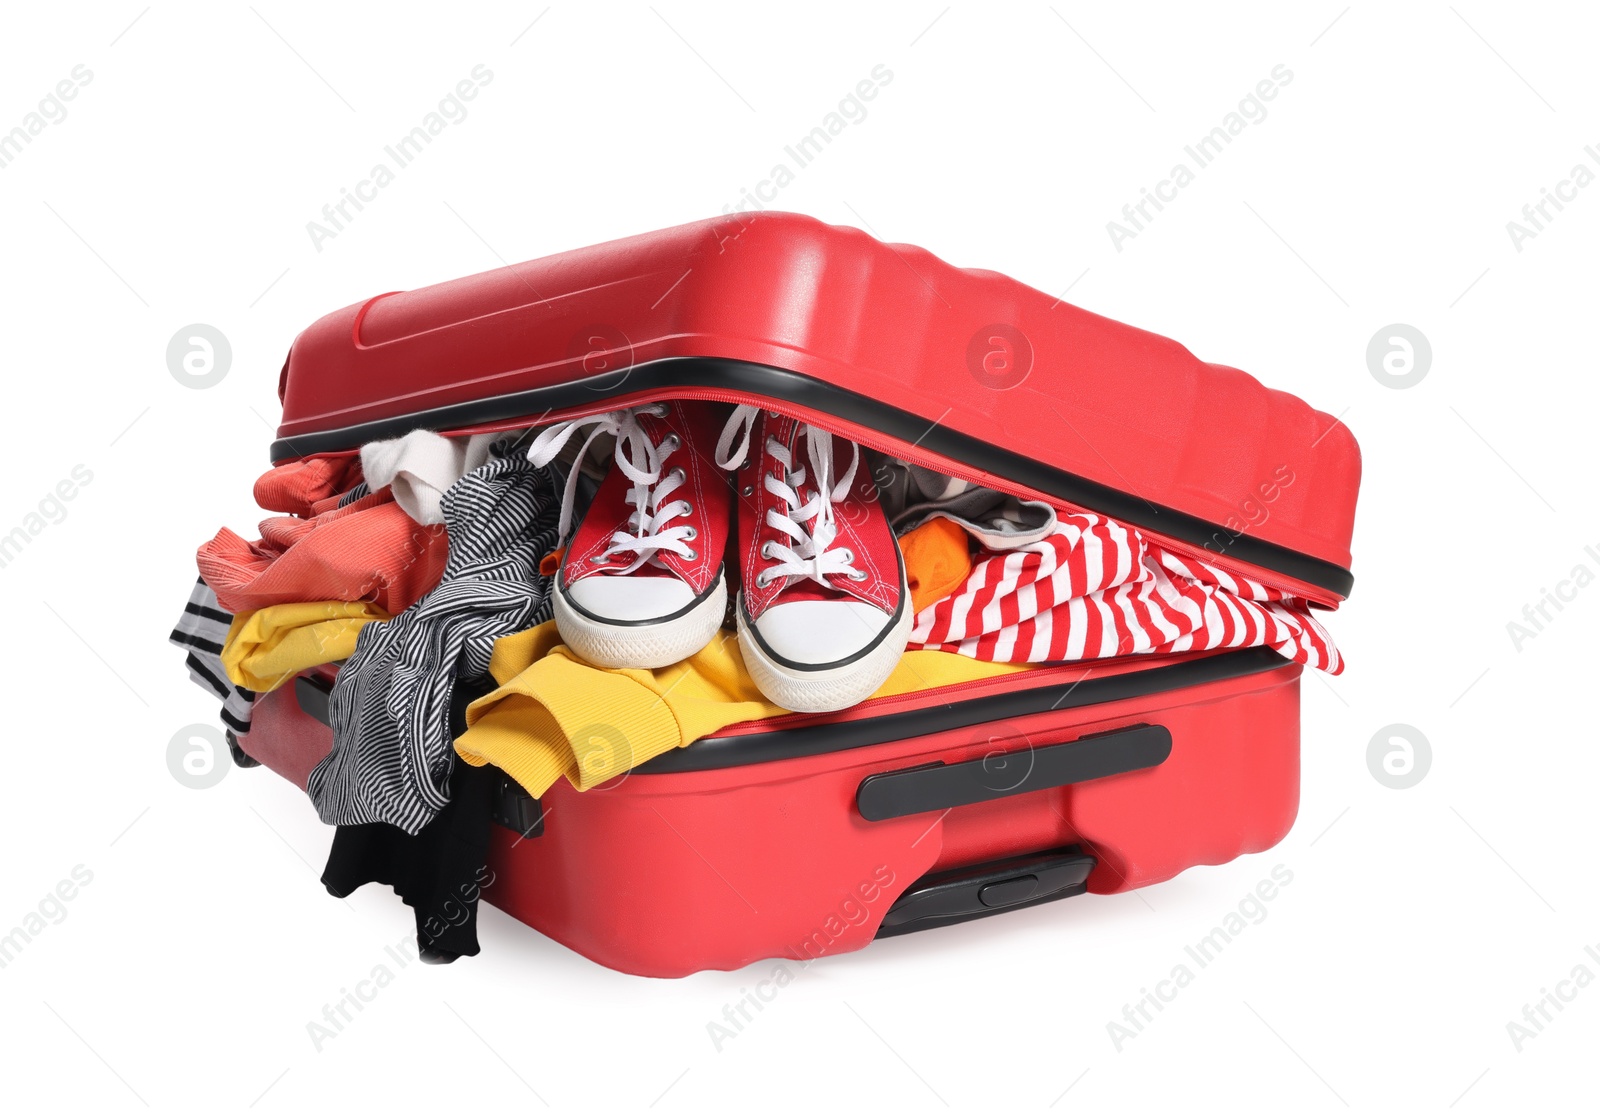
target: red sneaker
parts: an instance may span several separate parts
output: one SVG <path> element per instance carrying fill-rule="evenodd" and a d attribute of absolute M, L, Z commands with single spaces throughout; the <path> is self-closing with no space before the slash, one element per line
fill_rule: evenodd
<path fill-rule="evenodd" d="M 615 459 L 563 555 L 553 594 L 554 618 L 565 643 L 586 661 L 608 668 L 658 668 L 681 661 L 706 646 L 719 629 L 727 606 L 723 561 L 730 525 L 731 497 L 725 477 L 694 447 L 709 445 L 719 417 L 708 403 L 660 402 L 558 423 L 541 432 L 529 449 L 529 459 L 541 466 L 554 458 L 578 428 L 591 428 L 577 460 L 600 433 L 616 436 Z M 559 535 L 567 540 L 579 467 L 574 466 L 569 476 L 561 510 Z"/>
<path fill-rule="evenodd" d="M 736 613 L 742 656 L 756 684 L 772 702 L 792 711 L 819 712 L 846 708 L 868 697 L 886 681 L 904 652 L 913 619 L 900 551 L 882 509 L 869 470 L 860 468 L 860 447 L 810 425 L 749 406 L 739 406 L 725 425 L 717 446 L 717 465 L 738 471 L 739 515 L 737 557 L 741 586 Z"/>

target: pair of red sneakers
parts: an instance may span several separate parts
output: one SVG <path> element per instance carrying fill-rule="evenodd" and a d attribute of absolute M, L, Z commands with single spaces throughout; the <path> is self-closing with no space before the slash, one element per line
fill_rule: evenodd
<path fill-rule="evenodd" d="M 755 683 L 773 704 L 793 711 L 818 712 L 845 708 L 870 696 L 889 677 L 905 648 L 912 620 L 901 555 L 858 447 L 806 423 L 755 407 L 664 401 L 558 423 L 539 433 L 528 453 L 541 466 L 555 457 L 578 429 L 590 430 L 577 460 L 602 433 L 615 436 L 614 462 L 574 533 L 570 515 L 580 469 L 572 468 L 563 502 L 559 533 L 568 541 L 555 582 L 554 615 L 565 644 L 586 660 L 608 668 L 658 668 L 683 660 L 705 647 L 722 627 L 731 580 L 737 588 L 735 622 L 743 659 Z"/>

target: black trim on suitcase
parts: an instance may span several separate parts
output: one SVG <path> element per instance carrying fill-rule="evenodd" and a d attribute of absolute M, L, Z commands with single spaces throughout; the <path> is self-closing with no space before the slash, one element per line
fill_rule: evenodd
<path fill-rule="evenodd" d="M 1016 909 L 1045 903 L 1085 893 L 1089 875 L 1097 861 L 1074 845 L 1060 850 L 1015 857 L 925 876 L 900 896 L 888 910 L 875 937 L 883 938 L 981 918 Z"/>
<path fill-rule="evenodd" d="M 357 448 L 368 441 L 402 436 L 416 428 L 442 430 L 548 414 L 610 398 L 663 389 L 722 390 L 772 398 L 841 418 L 1072 504 L 1207 550 L 1218 535 L 1228 538 L 1224 555 L 1348 597 L 1353 583 L 1352 573 L 1338 565 L 1247 534 L 1233 535 L 1228 528 L 1072 473 L 1055 469 L 1035 459 L 970 436 L 869 397 L 784 369 L 729 359 L 684 357 L 659 360 L 627 370 L 491 398 L 448 405 L 408 415 L 280 439 L 271 446 L 271 461 Z"/>
<path fill-rule="evenodd" d="M 233 762 L 238 768 L 253 768 L 259 766 L 260 762 L 245 751 L 242 747 L 235 733 L 231 730 L 226 730 L 225 737 Z"/>
<path fill-rule="evenodd" d="M 1048 712 L 1147 696 L 1296 666 L 1268 647 L 1256 647 L 1102 677 L 1090 676 L 1075 682 L 1019 689 L 968 700 L 838 722 L 823 722 L 751 734 L 708 737 L 655 758 L 634 769 L 633 774 L 663 774 L 720 769 L 830 753 Z"/>
<path fill-rule="evenodd" d="M 297 704 L 302 712 L 325 725 L 331 727 L 330 703 L 331 685 L 319 677 L 300 675 L 295 680 L 295 692 Z"/>
<path fill-rule="evenodd" d="M 1265 646 L 1182 660 L 1141 670 L 1099 677 L 1091 674 L 1074 682 L 1019 689 L 967 700 L 840 722 L 821 722 L 745 735 L 711 736 L 661 755 L 633 769 L 632 774 L 665 774 L 730 768 L 853 749 L 1002 720 L 1141 697 L 1298 666 Z M 299 676 L 294 684 L 297 701 L 302 712 L 329 725 L 329 683 L 316 676 Z M 460 708 L 486 690 L 457 693 Z M 464 731 L 464 721 L 457 720 L 456 733 Z"/>
<path fill-rule="evenodd" d="M 1013 752 L 949 765 L 941 763 L 870 775 L 861 782 L 856 797 L 859 814 L 869 821 L 881 821 L 1088 781 L 1160 765 L 1171 753 L 1172 737 L 1165 727 L 1142 724 L 1038 748 L 1028 745 Z"/>
<path fill-rule="evenodd" d="M 502 772 L 494 789 L 490 815 L 494 822 L 526 839 L 540 836 L 545 828 L 541 802 L 526 792 L 516 780 Z"/>

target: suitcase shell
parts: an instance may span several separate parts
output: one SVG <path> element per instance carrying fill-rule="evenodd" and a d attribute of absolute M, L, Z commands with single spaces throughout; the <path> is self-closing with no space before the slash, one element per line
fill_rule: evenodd
<path fill-rule="evenodd" d="M 364 442 L 421 427 L 456 433 L 563 418 L 667 396 L 761 402 L 905 458 L 1068 509 L 1096 510 L 1138 526 L 1159 542 L 1335 608 L 1351 587 L 1349 545 L 1360 466 L 1355 440 L 1339 422 L 1233 369 L 1200 362 L 1174 342 L 1077 309 L 993 272 L 954 269 L 922 251 L 788 214 L 745 214 L 626 239 L 408 293 L 384 295 L 324 317 L 294 341 L 279 387 L 285 411 L 272 459 L 351 452 Z M 892 935 L 1088 893 L 1117 893 L 1273 846 L 1293 825 L 1299 792 L 1299 666 L 1259 648 L 1053 666 L 816 715 L 793 715 L 724 730 L 583 794 L 561 780 L 536 802 L 504 778 L 484 899 L 601 964 L 630 973 L 667 977 L 779 958 L 805 962 Z M 332 745 L 325 704 L 335 669 L 326 666 L 259 700 L 243 750 L 298 785 Z"/>
<path fill-rule="evenodd" d="M 445 431 L 493 428 L 515 418 L 572 416 L 663 397 L 759 398 L 873 445 L 1012 491 L 1035 490 L 1059 503 L 1099 511 L 1161 537 L 1172 548 L 1209 552 L 1330 607 L 1346 596 L 1360 457 L 1352 434 L 1337 420 L 1232 368 L 1202 362 L 1171 340 L 1089 313 L 996 273 L 952 268 L 918 247 L 884 244 L 859 231 L 787 213 L 734 215 L 602 244 L 413 291 L 380 295 L 324 317 L 295 339 L 279 382 L 283 410 L 273 460 L 356 449 L 365 441 L 422 427 Z"/>

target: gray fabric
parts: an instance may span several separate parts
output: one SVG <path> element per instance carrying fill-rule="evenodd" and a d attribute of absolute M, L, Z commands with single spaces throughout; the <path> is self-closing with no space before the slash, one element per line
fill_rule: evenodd
<path fill-rule="evenodd" d="M 390 823 L 414 836 L 449 802 L 449 780 L 455 762 L 449 716 L 457 681 L 485 678 L 495 640 L 551 618 L 550 579 L 538 571 L 543 557 L 554 549 L 561 477 L 556 468 L 537 469 L 520 453 L 493 460 L 455 482 L 443 495 L 442 510 L 449 537 L 449 553 L 440 584 L 388 622 L 368 623 L 358 634 L 355 651 L 341 669 L 329 699 L 334 748 L 309 774 L 307 791 L 324 822 L 339 825 Z"/>
<path fill-rule="evenodd" d="M 888 458 L 881 459 L 874 473 L 884 510 L 897 535 L 901 535 L 935 517 L 948 518 L 964 528 L 990 550 L 1005 550 L 1037 542 L 1056 528 L 1056 512 L 1046 503 L 1021 499 L 928 469 Z"/>

